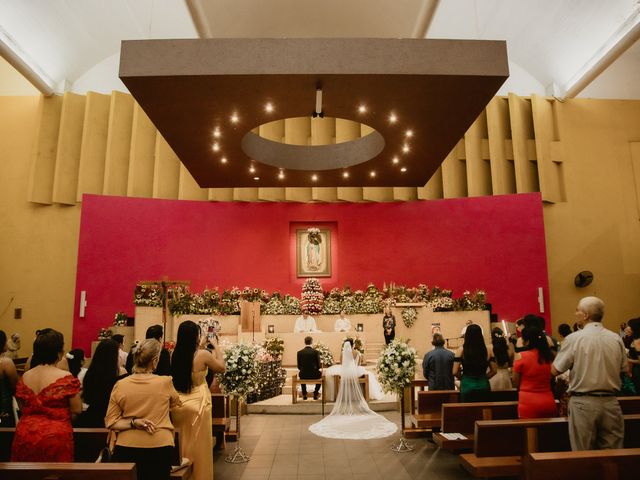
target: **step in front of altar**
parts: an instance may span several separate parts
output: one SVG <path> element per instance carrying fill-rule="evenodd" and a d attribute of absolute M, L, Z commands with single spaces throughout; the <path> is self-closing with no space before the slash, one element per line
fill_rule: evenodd
<path fill-rule="evenodd" d="M 311 400 L 312 395 L 309 395 L 309 400 L 301 400 L 296 404 L 292 404 L 290 389 L 289 385 L 289 393 L 280 395 L 275 397 L 247 405 L 247 414 L 321 414 L 321 400 Z M 369 407 L 374 411 L 378 412 L 387 411 L 394 411 L 398 409 L 398 402 L 396 396 L 387 393 L 381 400 L 372 400 L 368 402 Z M 334 403 L 325 403 L 325 415 L 330 413 L 333 407 Z"/>

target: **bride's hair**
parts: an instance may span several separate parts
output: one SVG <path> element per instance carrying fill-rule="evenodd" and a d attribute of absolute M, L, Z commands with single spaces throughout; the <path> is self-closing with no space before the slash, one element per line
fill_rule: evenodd
<path fill-rule="evenodd" d="M 349 343 L 352 348 L 354 344 L 354 343 L 353 339 L 349 338 L 348 338 L 344 340 L 343 344 L 344 346 L 344 343 Z"/>

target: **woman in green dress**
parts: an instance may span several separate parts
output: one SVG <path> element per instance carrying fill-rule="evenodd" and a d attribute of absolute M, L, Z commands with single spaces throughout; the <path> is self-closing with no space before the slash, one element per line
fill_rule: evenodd
<path fill-rule="evenodd" d="M 490 388 L 489 379 L 496 374 L 497 370 L 496 362 L 492 352 L 492 348 L 486 346 L 481 327 L 475 324 L 471 324 L 466 327 L 463 346 L 456 351 L 453 369 L 453 374 L 460 379 L 460 402 L 483 402 L 490 401 Z"/>

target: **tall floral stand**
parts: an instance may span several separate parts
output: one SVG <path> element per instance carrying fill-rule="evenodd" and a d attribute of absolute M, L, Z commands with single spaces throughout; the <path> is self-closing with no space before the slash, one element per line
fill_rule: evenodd
<path fill-rule="evenodd" d="M 397 443 L 392 444 L 391 449 L 397 453 L 413 451 L 414 450 L 414 446 L 406 442 L 406 439 L 404 435 L 405 427 L 404 396 L 404 387 L 398 393 L 400 407 L 401 429 L 400 437 Z"/>
<path fill-rule="evenodd" d="M 250 460 L 250 456 L 241 448 L 240 443 L 240 429 L 241 407 L 243 399 L 239 396 L 236 396 L 236 433 L 237 437 L 236 444 L 234 451 L 229 455 L 225 458 L 225 462 L 237 464 L 241 463 L 245 463 Z"/>

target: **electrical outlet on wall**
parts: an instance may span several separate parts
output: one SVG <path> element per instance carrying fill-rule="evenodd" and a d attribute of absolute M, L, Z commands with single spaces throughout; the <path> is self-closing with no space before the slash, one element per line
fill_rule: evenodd
<path fill-rule="evenodd" d="M 14 311 L 14 319 L 21 319 L 22 317 L 22 308 L 15 308 Z"/>

